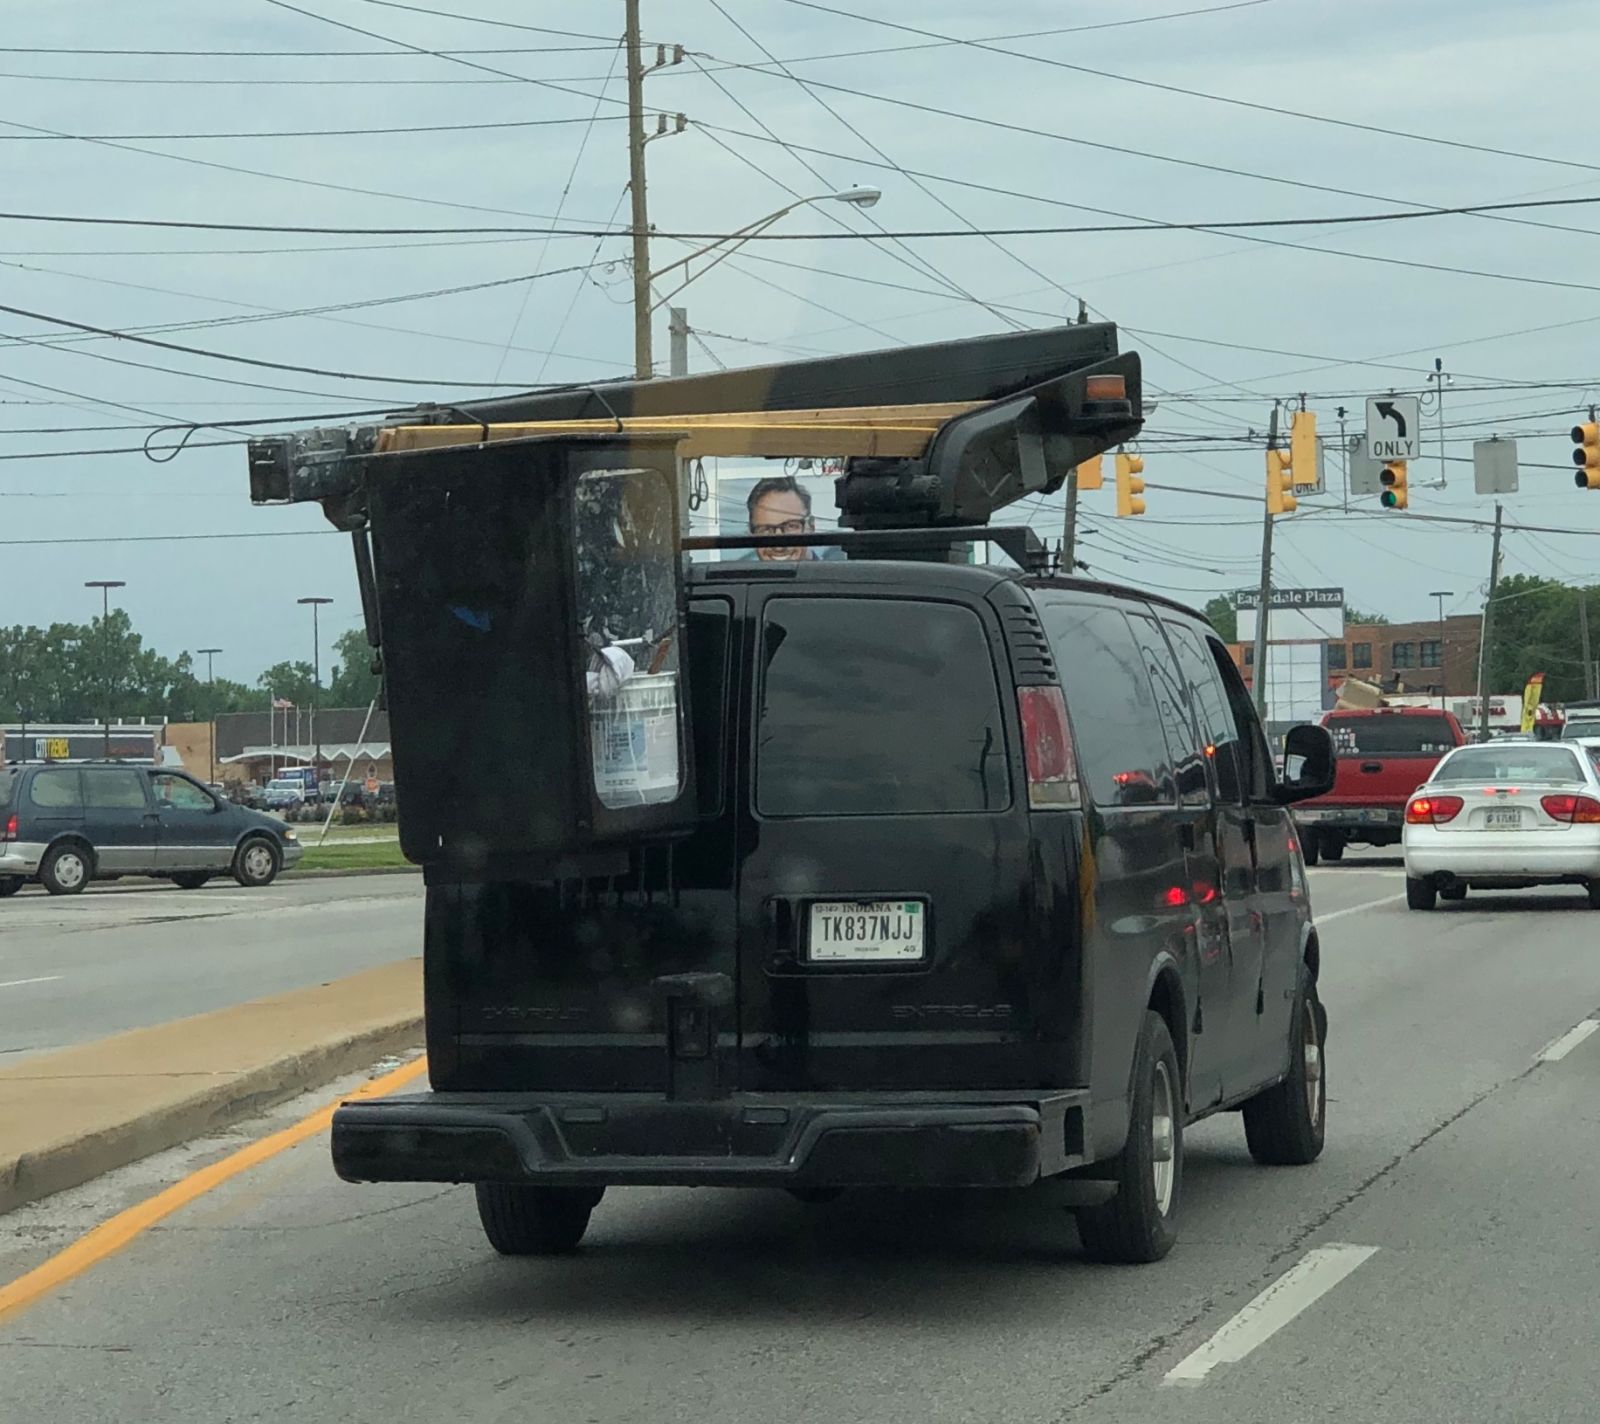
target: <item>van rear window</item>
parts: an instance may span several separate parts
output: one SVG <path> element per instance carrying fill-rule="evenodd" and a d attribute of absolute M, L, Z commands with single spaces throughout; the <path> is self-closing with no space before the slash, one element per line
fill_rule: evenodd
<path fill-rule="evenodd" d="M 12 788 L 16 778 L 14 772 L 0 770 L 0 807 L 4 807 L 10 804 L 12 796 Z"/>
<path fill-rule="evenodd" d="M 1375 715 L 1335 717 L 1326 724 L 1340 755 L 1373 756 L 1408 756 L 1441 755 L 1458 745 L 1450 724 L 1443 716 Z"/>
<path fill-rule="evenodd" d="M 784 597 L 768 602 L 761 631 L 761 673 L 757 744 L 756 805 L 767 816 L 854 816 L 997 811 L 1011 804 L 1006 735 L 988 640 L 978 615 L 958 605 L 906 600 Z"/>

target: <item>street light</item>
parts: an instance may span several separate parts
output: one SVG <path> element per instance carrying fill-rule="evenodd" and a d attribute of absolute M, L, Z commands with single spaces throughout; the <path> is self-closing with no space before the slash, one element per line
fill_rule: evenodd
<path fill-rule="evenodd" d="M 1439 633 L 1440 705 L 1442 711 L 1446 709 L 1446 674 L 1445 617 L 1443 603 L 1445 598 L 1454 597 L 1453 591 L 1430 591 L 1429 595 L 1437 599 L 1437 612 Z"/>
<path fill-rule="evenodd" d="M 320 679 L 320 642 L 318 620 L 320 606 L 330 604 L 333 600 L 326 597 L 309 596 L 298 599 L 299 605 L 311 605 L 313 614 L 314 670 L 311 716 L 311 728 L 314 745 L 314 771 L 320 784 L 321 747 L 317 724 L 317 710 Z"/>
<path fill-rule="evenodd" d="M 210 780 L 213 784 L 216 780 L 216 715 L 214 689 L 214 673 L 213 656 L 225 650 L 219 648 L 203 648 L 196 650 L 208 658 L 208 707 L 210 727 L 209 734 L 210 758 Z"/>
<path fill-rule="evenodd" d="M 103 755 L 109 760 L 109 715 L 112 690 L 109 621 L 109 593 L 111 589 L 126 587 L 126 581 L 116 580 L 91 580 L 84 583 L 85 588 L 97 588 L 101 589 L 103 606 L 102 625 L 103 649 L 106 660 L 103 717 Z"/>
<path fill-rule="evenodd" d="M 652 313 L 668 303 L 689 285 L 731 255 L 752 238 L 757 236 L 796 209 L 816 203 L 839 201 L 863 210 L 873 207 L 882 196 L 881 189 L 859 186 L 831 193 L 815 195 L 799 199 L 722 237 L 649 274 L 641 290 L 636 290 L 636 305 L 648 302 L 655 283 L 664 276 L 680 268 L 685 270 L 684 279 L 674 288 L 648 305 L 646 313 Z M 726 248 L 697 273 L 687 273 L 688 263 L 719 248 Z M 641 349 L 636 355 L 640 375 L 649 374 L 645 351 Z M 647 319 L 642 328 L 648 334 Z"/>

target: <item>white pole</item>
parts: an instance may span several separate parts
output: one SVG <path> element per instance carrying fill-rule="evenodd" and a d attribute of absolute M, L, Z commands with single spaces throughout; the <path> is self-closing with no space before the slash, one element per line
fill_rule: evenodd
<path fill-rule="evenodd" d="M 334 815 L 341 805 L 343 792 L 348 783 L 355 760 L 355 756 L 362 748 L 375 708 L 377 699 L 376 695 L 370 704 L 355 746 L 347 757 L 347 763 L 344 777 L 330 807 L 317 843 L 319 847 L 325 840 Z"/>

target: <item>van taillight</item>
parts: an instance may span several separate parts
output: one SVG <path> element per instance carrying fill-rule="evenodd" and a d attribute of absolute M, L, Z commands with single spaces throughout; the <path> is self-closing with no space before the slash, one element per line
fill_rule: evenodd
<path fill-rule="evenodd" d="M 14 812 L 6 820 L 0 832 L 0 841 L 14 841 L 18 834 L 18 817 Z"/>
<path fill-rule="evenodd" d="M 1073 809 L 1080 806 L 1081 800 L 1076 761 L 1063 693 L 1058 686 L 1029 686 L 1018 689 L 1018 703 L 1021 716 L 1030 806 L 1036 809 Z"/>

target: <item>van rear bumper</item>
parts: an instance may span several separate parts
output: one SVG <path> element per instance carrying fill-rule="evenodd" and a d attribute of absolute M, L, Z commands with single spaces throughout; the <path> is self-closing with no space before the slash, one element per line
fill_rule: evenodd
<path fill-rule="evenodd" d="M 331 1145 L 335 1171 L 346 1181 L 498 1182 L 561 1185 L 894 1186 L 1002 1187 L 1022 1185 L 1084 1162 L 1088 1092 L 1027 1096 L 992 1094 L 790 1096 L 749 1094 L 715 1101 L 671 1101 L 652 1095 L 549 1095 L 434 1093 L 346 1104 L 334 1116 Z"/>

